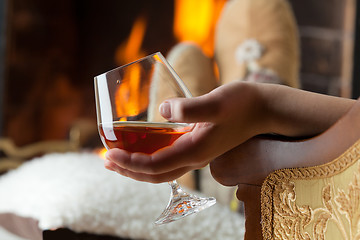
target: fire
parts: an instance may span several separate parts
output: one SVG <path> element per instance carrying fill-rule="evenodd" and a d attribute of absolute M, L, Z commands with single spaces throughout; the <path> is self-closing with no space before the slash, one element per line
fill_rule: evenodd
<path fill-rule="evenodd" d="M 131 116 L 136 115 L 140 113 L 146 109 L 147 103 L 146 98 L 147 100 L 148 94 L 141 90 L 147 88 L 140 88 L 141 84 L 140 78 L 141 74 L 141 70 L 139 66 L 133 65 L 129 69 L 121 80 L 121 84 L 119 84 L 118 89 L 115 96 L 115 100 L 118 104 L 117 103 L 116 109 L 118 116 Z M 135 21 L 133 25 L 132 29 L 128 38 L 124 43 L 120 45 L 116 51 L 115 56 L 116 63 L 119 65 L 122 65 L 136 60 L 145 56 L 145 54 L 141 48 L 146 29 L 146 18 L 143 16 L 139 16 Z M 120 120 L 126 120 L 121 118 Z"/>
<path fill-rule="evenodd" d="M 200 46 L 206 55 L 213 57 L 215 25 L 226 0 L 175 0 L 174 23 L 174 33 L 179 42 L 186 41 L 190 41 L 194 42 Z M 141 70 L 138 66 L 133 66 L 130 71 L 126 73 L 118 87 L 115 98 L 118 103 L 116 109 L 118 116 L 131 116 L 136 115 L 146 110 L 148 94 L 145 87 L 141 88 L 140 80 Z M 135 21 L 128 38 L 117 49 L 115 55 L 115 60 L 118 65 L 123 65 L 143 57 L 147 54 L 143 51 L 142 46 L 143 40 L 146 32 L 147 20 L 144 15 L 140 15 Z"/>
<path fill-rule="evenodd" d="M 134 65 L 129 67 L 129 71 L 126 72 L 122 80 L 121 84 L 119 84 L 115 97 L 117 116 L 135 116 L 145 111 L 147 107 L 148 103 L 148 94 L 149 96 L 148 88 L 141 80 L 141 70 L 139 65 Z M 120 118 L 120 121 L 127 120 L 124 118 Z"/>
<path fill-rule="evenodd" d="M 179 42 L 186 41 L 191 41 L 197 44 L 201 47 L 205 54 L 209 56 L 213 56 L 214 40 L 214 36 L 215 26 L 221 11 L 226 1 L 227 0 L 175 0 L 174 30 L 174 33 L 177 38 Z"/>
<path fill-rule="evenodd" d="M 145 54 L 142 50 L 141 48 L 145 33 L 146 29 L 146 19 L 145 17 L 141 15 L 136 19 L 134 23 L 128 39 L 117 48 L 115 55 L 115 60 L 118 65 L 123 65 L 136 60 L 145 56 Z"/>

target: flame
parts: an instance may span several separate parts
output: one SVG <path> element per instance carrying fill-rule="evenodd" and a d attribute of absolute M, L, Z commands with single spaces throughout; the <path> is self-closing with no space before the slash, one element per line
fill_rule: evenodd
<path fill-rule="evenodd" d="M 215 26 L 221 11 L 226 0 L 175 0 L 174 25 L 174 34 L 179 42 L 186 41 L 190 41 L 194 42 L 200 46 L 206 55 L 212 58 L 214 50 L 214 36 Z M 134 116 L 139 114 L 145 110 L 148 103 L 147 100 L 148 96 L 147 87 L 142 85 L 140 77 L 141 75 L 141 68 L 135 65 L 130 67 L 121 80 L 115 95 L 115 101 L 118 103 L 116 109 L 118 116 Z M 140 15 L 134 22 L 133 26 L 128 39 L 121 44 L 117 49 L 115 55 L 115 60 L 118 65 L 122 65 L 136 60 L 146 55 L 141 48 L 146 31 L 147 23 L 145 15 Z M 120 120 L 125 120 L 125 118 L 120 118 Z"/>
<path fill-rule="evenodd" d="M 145 33 L 146 29 L 146 18 L 142 15 L 140 15 L 135 21 L 129 36 L 127 40 L 118 47 L 115 54 L 115 60 L 116 62 L 119 66 L 136 60 L 145 56 L 145 54 L 142 50 L 141 48 Z"/>
<path fill-rule="evenodd" d="M 174 28 L 174 34 L 179 42 L 186 41 L 191 41 L 197 44 L 201 47 L 205 54 L 209 56 L 213 56 L 214 50 L 214 35 L 216 23 L 226 0 L 175 0 Z"/>
<path fill-rule="evenodd" d="M 132 66 L 129 66 L 127 71 L 121 80 L 121 84 L 119 84 L 115 96 L 117 116 L 133 116 L 140 113 L 146 109 L 148 95 L 146 92 L 146 87 L 141 85 L 141 68 L 137 64 Z M 123 65 L 136 60 L 145 56 L 145 54 L 141 48 L 146 29 L 146 18 L 142 15 L 136 19 L 134 23 L 128 39 L 117 48 L 115 55 L 115 60 L 118 65 Z M 120 117 L 120 121 L 126 119 Z"/>
<path fill-rule="evenodd" d="M 137 65 L 127 67 L 129 68 L 121 81 L 115 94 L 116 109 L 118 117 L 122 116 L 119 121 L 125 120 L 125 116 L 135 116 L 145 111 L 147 107 L 148 103 L 148 99 L 149 95 L 148 88 L 141 80 L 141 66 Z"/>

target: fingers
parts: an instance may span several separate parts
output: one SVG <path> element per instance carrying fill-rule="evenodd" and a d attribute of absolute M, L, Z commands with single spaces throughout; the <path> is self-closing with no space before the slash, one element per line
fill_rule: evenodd
<path fill-rule="evenodd" d="M 171 181 L 176 179 L 180 177 L 186 173 L 194 169 L 187 167 L 180 168 L 169 172 L 158 174 L 151 174 L 135 172 L 123 168 L 108 160 L 107 161 L 106 159 L 104 164 L 107 169 L 116 172 L 121 175 L 127 177 L 131 178 L 135 180 L 140 181 L 154 183 L 159 183 Z"/>
<path fill-rule="evenodd" d="M 113 169 L 115 165 L 124 169 L 127 169 L 132 171 L 139 172 L 153 173 L 153 168 L 151 163 L 152 159 L 151 155 L 139 153 L 130 153 L 126 151 L 119 149 L 111 149 L 113 150 L 109 150 L 106 154 L 106 159 L 112 163 L 112 164 L 105 165 L 105 167 L 109 166 Z"/>
<path fill-rule="evenodd" d="M 162 116 L 167 119 L 174 122 L 185 122 L 189 123 L 198 122 L 210 122 L 216 119 L 220 115 L 221 105 L 218 96 L 215 94 L 207 94 L 199 97 L 189 98 L 178 98 L 170 99 L 165 101 L 160 105 L 159 110 Z"/>
<path fill-rule="evenodd" d="M 201 138 L 197 134 L 197 137 L 193 137 L 193 132 L 185 134 L 178 139 L 170 146 L 162 149 L 152 154 L 136 153 L 132 153 L 116 148 L 107 151 L 106 158 L 120 167 L 135 172 L 140 172 L 148 174 L 159 174 L 168 172 L 179 168 L 188 166 L 193 168 L 206 165 L 207 164 L 206 159 L 202 153 L 201 148 L 202 150 L 201 144 L 194 144 L 194 140 L 200 142 L 201 142 Z"/>
<path fill-rule="evenodd" d="M 173 170 L 160 173 L 150 171 L 144 172 L 145 171 L 137 172 L 126 168 L 122 165 L 130 166 L 122 163 L 130 161 L 132 159 L 139 162 L 144 161 L 150 161 L 151 157 L 150 155 L 142 154 L 138 154 L 136 153 L 132 154 L 122 150 L 118 149 L 113 149 L 115 150 L 107 151 L 111 154 L 107 154 L 107 158 L 104 162 L 104 166 L 109 170 L 119 173 L 121 175 L 140 181 L 155 183 L 159 183 L 174 180 L 180 177 L 186 173 L 194 169 L 194 167 L 182 167 Z M 135 164 L 131 164 L 132 167 Z"/>
<path fill-rule="evenodd" d="M 126 151 L 118 149 L 112 149 L 107 152 L 106 159 L 112 163 L 104 166 L 106 167 L 108 166 L 113 169 L 115 165 L 120 168 L 135 172 L 147 174 L 160 174 L 172 171 L 178 168 L 187 164 L 182 162 L 181 158 L 176 157 L 172 158 L 173 155 L 164 154 L 152 155 L 140 153 L 130 153 Z M 169 159 L 174 159 L 174 161 L 169 161 Z"/>

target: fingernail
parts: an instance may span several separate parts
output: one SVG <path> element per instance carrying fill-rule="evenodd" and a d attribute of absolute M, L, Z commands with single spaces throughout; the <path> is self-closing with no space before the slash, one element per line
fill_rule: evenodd
<path fill-rule="evenodd" d="M 160 105 L 159 110 L 160 112 L 163 117 L 168 119 L 171 118 L 171 107 L 169 102 L 167 101 L 165 101 Z"/>

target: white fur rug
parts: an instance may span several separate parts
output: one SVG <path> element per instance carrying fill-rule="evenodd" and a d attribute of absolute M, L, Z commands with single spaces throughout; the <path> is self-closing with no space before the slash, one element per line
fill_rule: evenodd
<path fill-rule="evenodd" d="M 236 213 L 230 211 L 227 206 L 217 204 L 197 214 L 192 215 L 175 222 L 159 226 L 154 226 L 153 222 L 167 205 L 170 193 L 170 189 L 167 184 L 151 184 L 134 181 L 107 170 L 103 166 L 103 161 L 93 153 L 67 153 L 65 154 L 52 154 L 31 160 L 20 167 L 0 177 L 0 213 L 10 212 L 25 217 L 31 217 L 38 220 L 40 229 L 48 229 L 66 227 L 75 231 L 118 236 L 136 239 L 198 239 L 243 239 L 245 229 L 243 217 Z"/>

